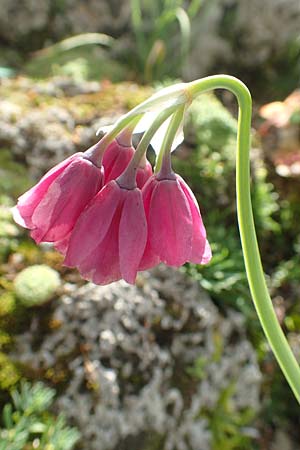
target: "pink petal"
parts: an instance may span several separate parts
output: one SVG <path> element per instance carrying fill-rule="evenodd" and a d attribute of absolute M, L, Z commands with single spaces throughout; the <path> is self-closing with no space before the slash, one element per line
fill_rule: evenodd
<path fill-rule="evenodd" d="M 136 277 L 139 264 L 143 255 L 147 239 L 147 224 L 144 209 L 141 191 L 137 189 L 125 191 L 126 195 L 120 222 L 119 237 L 119 248 L 120 266 L 122 278 L 129 283 L 134 284 Z"/>
<path fill-rule="evenodd" d="M 75 160 L 81 157 L 82 153 L 76 153 L 63 161 L 54 167 L 45 174 L 39 182 L 28 191 L 18 198 L 18 202 L 13 213 L 15 221 L 22 226 L 29 228 L 33 228 L 34 226 L 31 219 L 35 209 L 41 201 L 48 190 L 50 186 L 57 177 Z"/>
<path fill-rule="evenodd" d="M 102 163 L 107 173 L 111 173 L 110 172 L 119 153 L 122 149 L 121 147 L 115 139 L 107 148 L 105 151 L 103 156 Z"/>
<path fill-rule="evenodd" d="M 90 204 L 81 215 L 78 220 L 71 235 L 68 249 L 64 264 L 72 267 L 79 264 L 90 255 L 93 251 L 102 241 L 105 237 L 111 224 L 113 218 L 117 207 L 122 199 L 122 191 L 114 180 L 107 185 L 104 186 L 101 190 L 94 198 Z"/>
<path fill-rule="evenodd" d="M 191 255 L 189 259 L 190 262 L 198 264 L 204 264 L 210 261 L 211 255 L 210 251 L 210 258 L 208 253 L 205 254 L 205 250 L 207 251 L 207 245 L 210 250 L 210 247 L 206 239 L 206 232 L 201 216 L 200 210 L 196 199 L 193 193 L 189 187 L 181 177 L 177 175 L 176 176 L 183 191 L 188 201 L 190 208 L 192 216 L 193 224 L 193 229 L 192 250 Z"/>
<path fill-rule="evenodd" d="M 157 184 L 153 192 L 150 205 L 149 218 L 149 237 L 152 248 L 162 261 L 169 265 L 178 267 L 185 263 L 190 258 L 192 247 L 193 226 L 192 217 L 189 205 L 185 195 L 180 186 L 178 180 L 160 180 Z"/>
<path fill-rule="evenodd" d="M 136 180 L 137 187 L 140 189 L 142 189 L 145 184 L 152 175 L 153 174 L 152 167 L 149 161 L 146 161 L 146 163 L 145 167 L 138 167 L 137 171 Z"/>
<path fill-rule="evenodd" d="M 32 217 L 32 222 L 35 227 L 31 234 L 37 242 L 44 241 L 52 242 L 61 240 L 72 230 L 79 216 L 85 207 L 101 187 L 102 183 L 102 172 L 88 160 L 82 158 L 72 162 L 65 170 L 52 184 L 49 188 L 46 194 L 35 210 Z"/>
<path fill-rule="evenodd" d="M 65 256 L 67 251 L 70 239 L 71 233 L 69 233 L 65 238 L 61 240 L 54 243 L 54 245 L 55 249 L 61 253 L 61 254 Z"/>
<path fill-rule="evenodd" d="M 127 147 L 120 145 L 115 139 L 108 147 L 105 152 L 103 158 L 103 164 L 105 171 L 105 183 L 115 179 L 122 174 L 128 165 L 135 151 L 133 147 Z"/>
<path fill-rule="evenodd" d="M 200 264 L 205 264 L 209 263 L 212 257 L 212 254 L 210 246 L 208 241 L 206 239 L 205 247 L 201 262 Z"/>
<path fill-rule="evenodd" d="M 149 239 L 149 232 L 143 256 L 140 262 L 139 269 L 137 269 L 141 271 L 149 269 L 159 264 L 160 260 L 157 254 L 155 254 L 151 246 Z M 142 193 L 145 212 L 146 219 L 148 224 L 150 204 L 153 190 L 156 185 L 158 181 L 157 181 L 156 177 L 152 176 L 148 181 L 143 188 Z"/>
<path fill-rule="evenodd" d="M 122 201 L 115 210 L 115 213 L 106 234 L 103 239 L 89 255 L 87 258 L 80 263 L 78 269 L 83 277 L 92 281 L 96 284 L 105 285 L 122 278 L 120 270 L 119 257 L 119 246 L 118 237 L 120 221 L 122 209 Z"/>

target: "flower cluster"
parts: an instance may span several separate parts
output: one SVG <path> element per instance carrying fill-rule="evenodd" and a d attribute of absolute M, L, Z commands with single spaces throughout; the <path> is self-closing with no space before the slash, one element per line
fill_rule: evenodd
<path fill-rule="evenodd" d="M 178 267 L 188 261 L 200 264 L 209 262 L 211 254 L 199 208 L 193 193 L 181 177 L 174 173 L 167 156 L 158 174 L 153 174 L 151 165 L 144 155 L 136 167 L 132 163 L 136 151 L 131 142 L 132 132 L 124 131 L 100 152 L 101 141 L 83 153 L 76 153 L 52 169 L 32 188 L 20 197 L 14 211 L 15 222 L 30 229 L 32 238 L 37 242 L 51 242 L 65 257 L 64 264 L 69 267 L 77 267 L 81 275 L 97 284 L 106 284 L 123 278 L 129 283 L 134 283 L 138 271 L 148 269 L 162 262 L 168 265 Z"/>

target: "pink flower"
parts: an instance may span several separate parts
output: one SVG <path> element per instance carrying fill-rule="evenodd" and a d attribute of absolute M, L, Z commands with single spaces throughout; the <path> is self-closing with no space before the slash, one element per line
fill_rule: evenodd
<path fill-rule="evenodd" d="M 102 163 L 104 167 L 105 175 L 105 185 L 110 181 L 115 179 L 125 170 L 133 156 L 135 152 L 135 150 L 132 145 L 124 145 L 120 143 L 116 138 L 106 149 L 103 158 Z"/>
<path fill-rule="evenodd" d="M 142 191 L 145 210 L 148 226 L 148 238 L 145 251 L 139 267 L 140 271 L 153 266 L 161 261 L 168 265 L 178 267 L 189 261 L 194 263 L 203 264 L 208 263 L 211 258 L 211 252 L 209 244 L 206 238 L 206 232 L 202 220 L 199 207 L 193 193 L 181 177 L 170 172 L 167 178 L 160 178 L 160 174 L 151 177 L 146 184 Z"/>
<path fill-rule="evenodd" d="M 134 148 L 131 144 L 131 135 L 125 137 L 123 133 L 108 146 L 104 153 L 102 161 L 105 173 L 105 184 L 118 178 L 125 170 L 128 166 L 135 152 Z M 141 189 L 152 174 L 152 167 L 149 161 L 144 157 L 137 170 L 136 179 L 136 186 Z"/>
<path fill-rule="evenodd" d="M 50 242 L 55 242 L 63 240 L 67 237 L 73 228 L 77 219 L 89 201 L 92 199 L 102 186 L 103 180 L 103 170 L 94 165 L 83 153 L 76 153 L 51 169 L 37 184 L 19 198 L 13 212 L 15 221 L 22 226 L 31 229 L 31 235 L 38 244 L 43 241 Z"/>
<path fill-rule="evenodd" d="M 150 163 L 146 158 L 145 161 L 146 162 L 140 163 L 142 164 L 138 167 L 136 177 L 136 183 L 138 188 L 141 189 L 142 189 L 145 184 L 152 175 L 153 174 L 152 167 Z"/>
<path fill-rule="evenodd" d="M 147 237 L 147 226 L 141 193 L 139 189 L 123 189 L 114 179 L 100 191 L 81 215 L 77 222 L 71 235 L 64 264 L 71 267 L 77 267 L 83 277 L 92 281 L 97 284 L 104 285 L 122 278 L 129 283 L 134 283 L 139 265 L 145 248 Z"/>

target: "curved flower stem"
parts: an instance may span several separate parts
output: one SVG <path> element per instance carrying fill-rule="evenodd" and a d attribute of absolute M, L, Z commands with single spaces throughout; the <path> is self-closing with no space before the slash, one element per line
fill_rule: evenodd
<path fill-rule="evenodd" d="M 146 151 L 152 139 L 156 132 L 160 127 L 176 109 L 176 106 L 171 106 L 160 113 L 152 123 L 144 134 L 137 148 L 134 156 L 132 162 L 138 165 L 142 157 Z"/>
<path fill-rule="evenodd" d="M 125 170 L 118 178 L 118 182 L 122 187 L 126 187 L 128 189 L 133 189 L 132 183 L 135 179 L 134 175 L 152 139 L 156 132 L 165 121 L 175 110 L 178 106 L 170 106 L 161 112 L 153 121 L 141 139 L 133 157 L 129 164 Z"/>
<path fill-rule="evenodd" d="M 160 151 L 158 155 L 154 172 L 158 173 L 161 168 L 163 159 L 166 153 L 166 152 L 170 152 L 172 144 L 180 125 L 183 119 L 185 108 L 186 105 L 179 105 L 177 109 L 173 114 L 166 133 L 164 137 Z"/>
<path fill-rule="evenodd" d="M 108 131 L 97 144 L 97 155 L 102 155 L 108 146 L 115 138 L 121 131 L 127 128 L 130 129 L 134 129 L 134 128 L 141 118 L 142 116 L 141 114 L 137 115 L 130 115 L 126 114 L 119 119 L 114 125 L 113 128 Z M 95 133 L 99 135 L 101 128 Z"/>
<path fill-rule="evenodd" d="M 246 271 L 251 292 L 258 316 L 266 336 L 281 368 L 295 396 L 300 404 L 300 369 L 278 322 L 266 284 L 258 246 L 253 217 L 250 193 L 250 164 L 249 160 L 250 146 L 251 106 L 251 96 L 246 86 L 239 80 L 233 77 L 225 75 L 216 75 L 189 83 L 187 89 L 193 98 L 206 91 L 219 88 L 227 89 L 235 95 L 238 101 L 239 109 L 237 144 L 237 158 L 236 181 L 238 220 Z"/>
<path fill-rule="evenodd" d="M 99 151 L 104 150 L 123 129 L 132 123 L 136 124 L 144 113 L 157 109 L 166 109 L 170 107 L 177 107 L 178 105 L 185 104 L 187 100 L 186 89 L 187 83 L 180 83 L 161 90 L 150 97 L 119 118 L 107 134 L 103 137 L 99 143 Z M 101 128 L 95 133 L 98 134 Z"/>
<path fill-rule="evenodd" d="M 101 168 L 103 156 L 107 147 L 114 139 L 118 137 L 117 142 L 122 146 L 130 146 L 132 142 L 132 136 L 134 129 L 138 122 L 141 118 L 141 115 L 131 118 L 130 122 L 120 131 L 115 131 L 112 133 L 108 133 L 96 144 L 92 147 L 85 151 L 85 156 L 92 161 L 96 165 Z"/>

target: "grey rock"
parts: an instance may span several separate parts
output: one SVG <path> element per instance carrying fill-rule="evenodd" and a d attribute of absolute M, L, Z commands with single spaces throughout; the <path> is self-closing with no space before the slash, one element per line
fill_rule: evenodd
<path fill-rule="evenodd" d="M 64 37 L 81 33 L 90 32 L 99 32 L 111 34 L 118 34 L 127 27 L 130 19 L 130 1 L 128 0 L 92 0 L 66 0 L 62 2 L 53 2 L 50 0 L 41 0 L 37 3 L 36 0 L 1 0 L 0 3 L 1 10 L 0 23 L 0 37 L 7 42 L 19 45 L 28 39 L 28 45 L 37 45 L 32 40 L 32 33 L 38 38 L 38 42 L 42 43 L 46 43 L 45 36 L 54 41 Z"/>
<path fill-rule="evenodd" d="M 261 0 L 224 0 L 212 1 L 208 0 L 204 3 L 192 25 L 192 49 L 188 64 L 185 65 L 185 76 L 189 79 L 199 78 L 205 75 L 220 62 L 234 65 L 237 60 L 240 67 L 249 68 L 256 68 L 277 56 L 299 35 L 300 5 L 299 0 L 265 0 L 262 7 Z M 225 13 L 230 17 L 230 31 L 224 35 L 223 21 Z"/>
<path fill-rule="evenodd" d="M 271 450 L 299 450 L 300 446 L 295 447 L 295 444 L 287 433 L 281 430 L 279 430 L 275 432 L 275 436 L 273 441 L 271 445 Z"/>
<path fill-rule="evenodd" d="M 243 318 L 239 313 L 229 310 L 226 318 L 221 315 L 206 293 L 201 290 L 198 284 L 178 271 L 161 266 L 138 277 L 138 286 L 131 286 L 122 281 L 103 287 L 87 284 L 76 290 L 71 284 L 66 286 L 66 295 L 55 304 L 54 319 L 62 323 L 60 327 L 42 337 L 38 347 L 32 347 L 36 337 L 30 331 L 18 337 L 16 345 L 15 357 L 23 363 L 37 369 L 48 370 L 61 360 L 70 374 L 66 388 L 57 400 L 57 405 L 79 428 L 83 436 L 83 447 L 87 450 L 119 450 L 129 438 L 133 448 L 142 448 L 139 437 L 153 434 L 163 437 L 162 450 L 210 450 L 211 433 L 207 419 L 201 415 L 202 408 L 213 410 L 222 391 L 233 383 L 235 387 L 231 400 L 236 410 L 249 407 L 258 412 L 261 375 L 257 364 L 255 352 L 246 337 Z M 199 357 L 204 363 L 199 377 L 188 375 L 188 368 L 192 367 Z"/>
<path fill-rule="evenodd" d="M 16 0 L 1 0 L 0 5 L 1 9 L 0 22 L 0 30 L 1 28 L 0 36 L 7 41 L 12 43 L 20 41 L 25 36 L 32 32 L 41 31 L 46 28 L 48 20 L 50 16 L 51 0 L 41 0 L 37 3 L 36 0 L 24 0 L 20 2 Z"/>
<path fill-rule="evenodd" d="M 97 128 L 113 123 L 117 117 L 92 115 L 88 119 L 84 117 L 77 117 L 75 113 L 64 106 L 52 103 L 30 108 L 22 108 L 22 103 L 18 100 L 0 98 L 1 115 L 0 120 L 0 148 L 8 148 L 17 159 L 25 163 L 32 178 L 37 180 L 48 170 L 56 164 L 77 151 L 84 151 L 100 139 L 96 135 Z M 65 96 L 70 97 L 82 94 L 92 94 L 101 90 L 101 85 L 97 82 L 81 82 L 57 77 L 46 83 L 39 83 L 35 85 L 27 79 L 21 79 L 18 85 L 18 91 L 20 95 L 29 90 L 33 94 L 43 94 L 47 96 L 60 98 Z"/>

